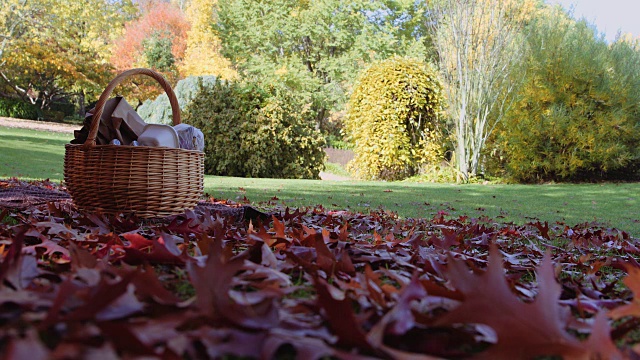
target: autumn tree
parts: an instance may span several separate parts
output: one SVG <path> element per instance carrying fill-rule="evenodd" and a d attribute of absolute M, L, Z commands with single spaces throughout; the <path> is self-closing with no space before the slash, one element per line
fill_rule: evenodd
<path fill-rule="evenodd" d="M 527 70 L 524 85 L 519 89 L 517 100 L 498 129 L 493 150 L 500 154 L 506 177 L 519 182 L 618 180 L 637 180 L 640 176 L 640 129 L 637 122 L 640 117 L 640 43 L 623 37 L 609 45 L 601 34 L 596 33 L 593 26 L 585 21 L 575 21 L 559 7 L 549 8 L 527 27 L 527 51 L 525 61 Z"/>
<path fill-rule="evenodd" d="M 0 46 L 0 74 L 6 86 L 19 96 L 34 103 L 38 101 L 43 109 L 56 98 L 78 94 L 79 102 L 83 104 L 85 95 L 94 96 L 104 84 L 109 76 L 110 66 L 107 61 L 109 49 L 107 45 L 135 10 L 131 1 L 88 0 L 83 2 L 52 0 L 33 1 L 25 0 L 7 0 L 7 5 L 0 10 L 0 25 L 3 34 Z"/>
<path fill-rule="evenodd" d="M 180 71 L 183 77 L 206 75 L 214 75 L 224 79 L 233 79 L 237 77 L 237 73 L 232 67 L 230 61 L 221 55 L 221 46 L 220 39 L 214 34 L 213 24 L 215 21 L 215 11 L 218 0 L 191 0 L 190 4 L 186 11 L 187 17 L 191 23 L 191 27 L 187 34 L 187 44 L 183 62 Z"/>
<path fill-rule="evenodd" d="M 116 41 L 111 62 L 119 72 L 136 67 L 143 67 L 155 69 L 161 73 L 169 80 L 174 82 L 180 78 L 178 70 L 183 60 L 187 44 L 186 40 L 189 24 L 181 10 L 170 3 L 160 2 L 153 2 L 148 5 L 148 11 L 139 18 L 126 24 L 124 35 Z M 124 94 L 129 93 L 140 101 L 157 96 L 162 90 L 153 80 L 140 78 L 133 78 Z"/>
<path fill-rule="evenodd" d="M 439 62 L 448 102 L 448 115 L 453 125 L 455 165 L 462 181 L 467 181 L 478 173 L 483 149 L 488 138 L 496 124 L 500 122 L 508 108 L 517 83 L 512 76 L 512 72 L 522 57 L 523 51 L 519 38 L 521 25 L 516 10 L 520 8 L 520 1 L 487 0 L 439 0 L 433 2 L 432 20 L 432 37 Z"/>
<path fill-rule="evenodd" d="M 357 0 L 347 2 L 338 0 L 318 1 L 284 0 L 231 0 L 218 3 L 218 20 L 217 30 L 222 41 L 222 52 L 244 77 L 293 90 L 305 96 L 307 102 L 315 113 L 318 125 L 321 129 L 330 111 L 340 109 L 344 104 L 354 81 L 360 70 L 373 61 L 385 59 L 394 54 L 404 55 L 409 52 L 418 57 L 424 52 L 423 38 L 424 32 L 421 23 L 414 18 L 419 17 L 426 5 L 422 2 Z"/>
<path fill-rule="evenodd" d="M 0 49 L 0 65 L 4 66 L 6 62 L 4 55 L 5 53 L 5 49 L 9 48 L 16 40 L 22 36 L 29 24 L 30 20 L 33 19 L 38 12 L 44 11 L 44 9 L 36 6 L 30 6 L 27 0 L 6 0 L 0 8 L 0 30 L 1 34 Z"/>

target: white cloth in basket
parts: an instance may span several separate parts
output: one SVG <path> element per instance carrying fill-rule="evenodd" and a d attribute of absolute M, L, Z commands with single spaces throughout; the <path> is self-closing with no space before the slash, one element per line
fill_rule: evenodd
<path fill-rule="evenodd" d="M 193 150 L 204 151 L 204 136 L 202 131 L 190 125 L 184 124 L 182 123 L 175 126 L 174 127 L 178 135 L 180 145 L 180 149 L 181 148 L 189 150 Z"/>

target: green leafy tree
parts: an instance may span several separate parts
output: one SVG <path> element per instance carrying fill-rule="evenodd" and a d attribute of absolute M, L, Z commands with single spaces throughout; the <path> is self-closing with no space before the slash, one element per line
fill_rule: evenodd
<path fill-rule="evenodd" d="M 602 36 L 595 33 L 594 28 L 586 22 L 572 20 L 561 8 L 550 8 L 528 26 L 527 79 L 518 95 L 519 99 L 497 133 L 495 151 L 502 159 L 507 175 L 515 181 L 525 182 L 556 181 L 590 181 L 604 179 L 638 179 L 640 164 L 640 56 L 637 44 L 621 41 L 608 45 Z"/>
<path fill-rule="evenodd" d="M 442 87 L 438 80 L 435 68 L 417 60 L 395 57 L 375 64 L 365 71 L 356 86 L 349 102 L 345 125 L 348 137 L 354 144 L 355 159 L 348 166 L 358 178 L 367 179 L 399 180 L 415 174 L 422 164 L 441 161 L 444 139 L 445 125 L 441 120 L 442 102 Z"/>
<path fill-rule="evenodd" d="M 9 48 L 15 41 L 21 37 L 30 25 L 32 26 L 31 20 L 35 17 L 37 13 L 44 11 L 44 8 L 30 3 L 28 0 L 7 0 L 2 2 L 0 9 L 0 32 L 1 36 L 0 47 L 0 65 L 4 66 L 6 62 L 5 55 L 5 49 Z"/>
<path fill-rule="evenodd" d="M 172 39 L 168 36 L 162 34 L 162 32 L 156 32 L 142 42 L 143 48 L 143 53 L 146 59 L 148 65 L 163 72 L 167 72 L 174 69 L 175 59 L 174 55 L 172 53 Z"/>
<path fill-rule="evenodd" d="M 404 1 L 355 0 L 346 2 L 339 0 L 315 1 L 289 0 L 231 0 L 218 3 L 218 17 L 217 30 L 222 42 L 222 52 L 245 78 L 288 89 L 304 94 L 306 103 L 310 104 L 320 129 L 332 110 L 340 109 L 346 101 L 349 91 L 359 71 L 368 64 L 376 60 L 386 59 L 393 54 L 404 54 L 410 52 L 419 58 L 424 52 L 424 28 L 420 19 L 426 5 L 422 2 Z"/>

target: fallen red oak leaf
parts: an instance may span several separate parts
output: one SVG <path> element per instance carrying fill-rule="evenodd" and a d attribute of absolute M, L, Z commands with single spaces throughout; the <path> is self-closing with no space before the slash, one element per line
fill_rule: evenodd
<path fill-rule="evenodd" d="M 626 265 L 627 275 L 622 282 L 633 292 L 634 296 L 630 303 L 611 310 L 609 314 L 612 318 L 617 319 L 628 316 L 640 317 L 640 268 L 630 265 Z"/>
<path fill-rule="evenodd" d="M 111 276 L 103 273 L 99 282 L 94 286 L 74 286 L 67 289 L 73 289 L 71 293 L 64 291 L 62 286 L 57 298 L 65 300 L 72 296 L 80 298 L 83 302 L 79 307 L 72 309 L 66 314 L 62 315 L 53 313 L 49 313 L 50 318 L 47 322 L 52 323 L 52 319 L 59 319 L 56 321 L 82 321 L 91 319 L 106 320 L 116 319 L 126 317 L 143 309 L 143 304 L 139 302 L 133 293 L 133 287 L 130 287 L 131 280 L 137 275 L 137 271 L 130 271 L 119 279 L 111 279 Z"/>
<path fill-rule="evenodd" d="M 616 353 L 599 354 L 600 349 L 590 349 L 587 343 L 581 342 L 565 330 L 569 314 L 567 309 L 558 304 L 561 288 L 555 279 L 553 267 L 548 252 L 536 273 L 538 288 L 538 294 L 532 302 L 527 303 L 518 298 L 510 289 L 505 278 L 501 255 L 495 243 L 490 246 L 489 263 L 485 273 L 478 275 L 471 273 L 463 261 L 450 257 L 446 274 L 454 287 L 465 295 L 461 305 L 437 320 L 435 325 L 449 325 L 459 323 L 471 323 L 489 325 L 497 335 L 497 342 L 479 356 L 488 359 L 503 359 L 532 358 L 538 356 L 561 356 L 571 358 L 587 358 L 592 355 L 607 358 L 620 356 Z"/>
<path fill-rule="evenodd" d="M 327 319 L 332 330 L 338 337 L 338 344 L 348 349 L 355 348 L 365 352 L 376 353 L 375 348 L 370 344 L 366 334 L 358 323 L 353 311 L 351 299 L 345 296 L 343 292 L 329 284 L 322 278 L 316 277 L 314 281 L 315 286 L 318 296 L 318 304 L 324 311 Z"/>
<path fill-rule="evenodd" d="M 132 265 L 137 265 L 147 262 L 155 264 L 169 264 L 184 265 L 186 257 L 181 256 L 178 249 L 172 246 L 173 252 L 169 249 L 163 237 L 159 237 L 150 241 L 146 241 L 144 242 L 140 240 L 141 236 L 136 234 L 132 234 L 127 238 L 135 238 L 137 239 L 134 246 L 128 247 L 124 247 L 125 254 L 123 260 L 125 262 Z M 150 246 L 146 245 L 150 243 Z"/>
<path fill-rule="evenodd" d="M 267 329 L 276 325 L 279 321 L 278 312 L 273 296 L 267 296 L 260 303 L 253 305 L 242 305 L 238 303 L 231 297 L 230 292 L 232 285 L 232 280 L 237 273 L 243 269 L 245 256 L 234 257 L 222 248 L 222 244 L 214 239 L 211 243 L 208 257 L 205 266 L 201 267 L 194 261 L 187 263 L 187 269 L 196 293 L 196 305 L 202 314 L 218 321 L 227 322 L 244 327 L 256 329 Z"/>
<path fill-rule="evenodd" d="M 153 242 L 150 240 L 137 233 L 127 233 L 122 235 L 130 244 L 125 248 L 139 250 L 143 250 L 149 248 L 153 245 Z"/>

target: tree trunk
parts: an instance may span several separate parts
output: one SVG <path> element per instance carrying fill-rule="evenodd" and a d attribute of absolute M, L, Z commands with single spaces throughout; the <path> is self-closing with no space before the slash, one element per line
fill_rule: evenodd
<path fill-rule="evenodd" d="M 461 111 L 458 121 L 457 128 L 456 139 L 455 162 L 456 167 L 458 171 L 458 182 L 467 182 L 469 179 L 469 165 L 467 160 L 468 156 L 466 144 L 466 136 L 465 125 L 466 117 L 464 111 Z"/>
<path fill-rule="evenodd" d="M 326 112 L 326 108 L 322 108 L 318 110 L 316 121 L 317 125 L 316 123 L 317 130 L 318 130 L 322 131 L 324 127 L 324 120 Z"/>
<path fill-rule="evenodd" d="M 506 100 L 512 98 L 514 89 L 512 72 L 514 65 L 521 60 L 524 49 L 518 38 L 523 23 L 518 20 L 518 8 L 515 3 L 498 0 L 443 0 L 435 3 L 432 15 L 431 35 L 440 63 L 440 67 L 449 103 L 449 112 L 456 131 L 455 162 L 459 180 L 467 182 L 478 173 L 483 148 L 487 139 L 508 108 L 504 106 Z"/>
<path fill-rule="evenodd" d="M 81 90 L 78 95 L 78 114 L 80 117 L 84 117 L 86 113 L 85 102 L 85 95 L 83 90 Z"/>

